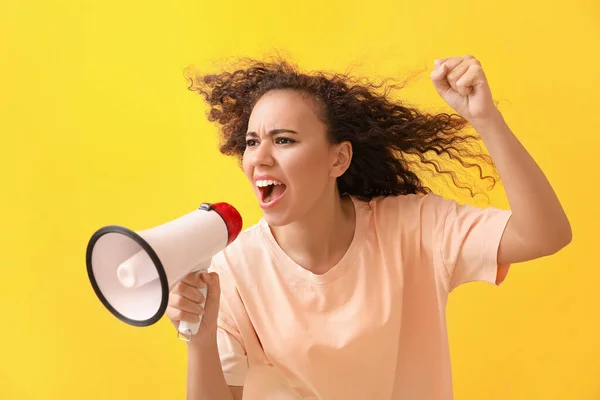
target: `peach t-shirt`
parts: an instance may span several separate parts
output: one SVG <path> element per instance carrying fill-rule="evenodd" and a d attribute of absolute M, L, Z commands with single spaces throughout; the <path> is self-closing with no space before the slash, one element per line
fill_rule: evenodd
<path fill-rule="evenodd" d="M 264 220 L 247 229 L 226 249 L 214 257 L 211 269 L 219 273 L 222 293 L 218 332 L 218 345 L 225 378 L 229 385 L 244 386 L 244 399 L 320 399 L 327 400 L 370 399 L 448 400 L 453 398 L 450 361 L 445 312 L 449 293 L 461 283 L 479 281 L 499 284 L 505 278 L 509 266 L 497 263 L 498 246 L 512 212 L 491 207 L 484 209 L 458 203 L 433 194 L 383 197 L 365 203 L 352 197 L 356 211 L 355 235 L 347 252 L 336 266 L 323 275 L 316 275 L 296 264 L 278 245 Z"/>

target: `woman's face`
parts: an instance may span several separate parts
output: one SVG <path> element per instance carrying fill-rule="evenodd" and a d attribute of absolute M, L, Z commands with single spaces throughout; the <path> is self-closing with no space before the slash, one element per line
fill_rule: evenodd
<path fill-rule="evenodd" d="M 327 141 L 326 127 L 316 114 L 314 102 L 307 96 L 291 90 L 269 91 L 256 104 L 249 119 L 246 150 L 243 155 L 243 169 L 253 187 L 267 222 L 271 225 L 280 226 L 299 220 L 322 199 L 329 195 L 334 195 L 336 178 L 344 172 L 348 165 L 349 144 L 332 145 Z"/>

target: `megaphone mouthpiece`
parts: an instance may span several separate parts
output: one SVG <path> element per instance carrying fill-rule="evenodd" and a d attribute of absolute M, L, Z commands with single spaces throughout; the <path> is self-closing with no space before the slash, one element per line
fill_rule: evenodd
<path fill-rule="evenodd" d="M 159 278 L 156 267 L 154 265 L 147 252 L 142 250 L 137 253 L 121 264 L 117 268 L 117 277 L 123 286 L 129 288 L 136 288 L 154 280 Z"/>

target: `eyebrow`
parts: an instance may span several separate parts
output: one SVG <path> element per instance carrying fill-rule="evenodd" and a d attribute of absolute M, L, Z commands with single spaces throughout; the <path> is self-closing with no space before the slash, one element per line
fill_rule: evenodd
<path fill-rule="evenodd" d="M 290 129 L 273 129 L 268 132 L 269 135 L 273 135 L 283 133 L 288 133 L 297 134 L 299 133 L 295 131 Z M 253 137 L 258 137 L 258 135 L 256 132 L 250 131 L 251 132 L 247 132 L 246 136 Z"/>

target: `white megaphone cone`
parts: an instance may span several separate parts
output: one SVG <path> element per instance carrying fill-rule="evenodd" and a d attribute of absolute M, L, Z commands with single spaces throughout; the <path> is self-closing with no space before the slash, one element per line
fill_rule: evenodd
<path fill-rule="evenodd" d="M 135 326 L 150 326 L 161 318 L 166 310 L 170 291 L 174 285 L 190 273 L 206 271 L 209 267 L 213 256 L 230 244 L 240 233 L 242 226 L 242 219 L 238 211 L 232 206 L 226 203 L 204 204 L 199 209 L 157 227 L 136 232 L 121 226 L 105 226 L 94 233 L 88 244 L 86 255 L 87 272 L 93 288 L 100 301 L 111 313 L 122 321 Z M 188 340 L 198 331 L 200 323 L 192 324 L 182 321 L 179 326 L 178 337 Z M 206 299 L 206 287 L 202 291 Z"/>

